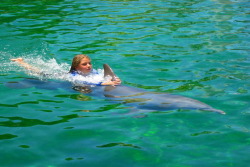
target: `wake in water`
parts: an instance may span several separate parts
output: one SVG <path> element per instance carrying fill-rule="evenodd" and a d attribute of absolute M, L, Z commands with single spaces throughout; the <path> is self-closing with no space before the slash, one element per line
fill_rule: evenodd
<path fill-rule="evenodd" d="M 9 73 L 14 71 L 17 72 L 21 72 L 26 73 L 29 77 L 33 77 L 37 78 L 41 80 L 47 80 L 51 79 L 54 80 L 67 81 L 72 83 L 76 86 L 84 86 L 84 83 L 88 83 L 89 82 L 95 84 L 95 83 L 104 82 L 110 78 L 104 78 L 104 73 L 103 69 L 97 69 L 97 74 L 91 74 L 87 76 L 82 76 L 80 75 L 72 77 L 73 76 L 69 73 L 70 65 L 66 63 L 58 63 L 54 58 L 48 59 L 44 59 L 44 58 L 32 55 L 27 55 L 22 57 L 26 63 L 39 70 L 38 71 L 28 70 L 21 66 L 16 62 L 13 62 L 9 59 L 13 58 L 10 54 L 6 53 L 1 53 L 1 55 L 4 54 L 5 56 L 1 58 L 3 63 L 2 62 L 2 66 L 0 69 L 1 73 Z"/>

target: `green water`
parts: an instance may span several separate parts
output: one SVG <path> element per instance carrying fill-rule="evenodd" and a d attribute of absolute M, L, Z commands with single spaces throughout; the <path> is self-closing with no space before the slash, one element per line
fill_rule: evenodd
<path fill-rule="evenodd" d="M 65 167 L 85 166 L 126 167 L 130 166 L 139 167 L 151 166 L 162 167 L 214 167 L 218 166 L 245 167 L 249 165 L 250 141 L 250 98 L 249 89 L 250 85 L 249 30 L 250 23 L 249 10 L 250 6 L 248 0 L 140 0 L 93 0 L 89 1 L 79 0 L 1 0 L 0 7 L 0 79 L 0 166 L 7 167 Z M 226 112 L 226 115 L 192 110 L 175 110 L 147 113 L 142 117 L 134 117 L 125 114 L 130 110 L 122 104 L 115 104 L 105 99 L 100 99 L 72 91 L 70 87 L 64 87 L 56 89 L 31 87 L 20 89 L 6 86 L 6 83 L 18 82 L 31 77 L 13 63 L 8 62 L 10 58 L 22 57 L 27 59 L 48 61 L 54 59 L 60 64 L 65 63 L 70 64 L 73 56 L 79 53 L 88 54 L 92 58 L 95 68 L 101 68 L 102 63 L 107 63 L 111 65 L 119 77 L 123 80 L 123 84 L 144 89 L 148 91 L 171 93 L 194 98 Z"/>

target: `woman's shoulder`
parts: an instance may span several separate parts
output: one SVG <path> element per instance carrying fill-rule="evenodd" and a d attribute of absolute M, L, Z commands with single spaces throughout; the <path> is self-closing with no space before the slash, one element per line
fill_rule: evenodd
<path fill-rule="evenodd" d="M 80 74 L 76 71 L 71 71 L 68 73 L 72 76 L 75 76 Z"/>

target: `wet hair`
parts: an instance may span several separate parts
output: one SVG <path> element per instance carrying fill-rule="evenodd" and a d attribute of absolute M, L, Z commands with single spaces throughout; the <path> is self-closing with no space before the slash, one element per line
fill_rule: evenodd
<path fill-rule="evenodd" d="M 80 64 L 82 59 L 86 58 L 90 60 L 90 57 L 84 54 L 80 54 L 78 55 L 77 55 L 73 58 L 71 67 L 69 73 L 74 72 L 72 71 L 76 71 L 76 67 Z"/>

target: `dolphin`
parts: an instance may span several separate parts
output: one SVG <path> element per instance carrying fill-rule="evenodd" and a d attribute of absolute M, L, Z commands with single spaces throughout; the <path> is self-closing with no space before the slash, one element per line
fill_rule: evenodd
<path fill-rule="evenodd" d="M 49 89 L 53 90 L 55 89 L 62 88 L 66 89 L 70 91 L 74 91 L 74 90 L 81 92 L 88 96 L 90 96 L 107 99 L 113 102 L 118 103 L 124 104 L 126 106 L 130 107 L 133 112 L 137 113 L 141 113 L 159 111 L 164 111 L 182 109 L 194 110 L 209 111 L 218 113 L 222 114 L 226 114 L 224 111 L 214 108 L 204 103 L 194 99 L 178 95 L 165 93 L 154 92 L 150 92 L 143 89 L 133 87 L 124 85 L 112 86 L 93 86 L 95 87 L 87 86 L 73 86 L 73 90 L 71 89 L 72 87 L 71 83 L 67 82 L 42 81 L 38 79 L 28 78 L 22 81 L 16 82 L 9 82 L 4 85 L 11 88 L 20 89 L 34 87 L 41 89 Z M 117 76 L 108 64 L 103 64 L 104 73 L 104 77 L 111 77 L 111 80 L 115 80 Z"/>
<path fill-rule="evenodd" d="M 124 104 L 138 109 L 142 112 L 151 111 L 162 111 L 178 109 L 191 109 L 196 110 L 209 111 L 218 113 L 222 114 L 226 114 L 224 111 L 214 108 L 204 103 L 194 99 L 178 95 L 163 93 L 146 91 L 143 89 L 127 86 L 121 85 L 116 86 L 105 86 L 95 87 L 90 94 L 97 96 L 102 96 L 115 102 L 123 103 Z M 117 76 L 113 71 L 108 64 L 103 64 L 104 73 L 104 77 L 110 76 L 114 80 Z M 100 93 L 100 88 L 102 89 Z"/>

